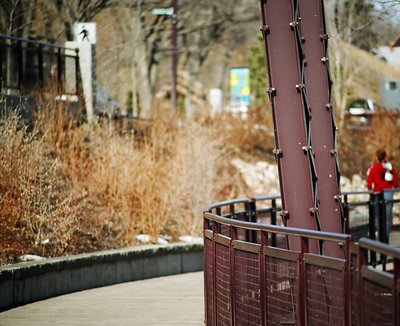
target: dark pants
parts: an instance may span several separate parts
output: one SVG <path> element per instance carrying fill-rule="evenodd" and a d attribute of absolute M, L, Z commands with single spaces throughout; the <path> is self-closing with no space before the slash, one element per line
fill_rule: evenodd
<path fill-rule="evenodd" d="M 385 203 L 383 203 L 385 206 L 385 219 L 386 233 L 388 242 L 389 242 L 390 236 L 390 232 L 392 224 L 392 220 L 393 200 L 393 192 L 391 191 L 383 191 L 383 199 Z M 381 197 L 380 195 L 376 195 L 374 198 L 375 216 L 375 225 L 377 230 L 380 230 L 379 226 L 380 224 L 380 220 L 382 219 L 381 214 L 381 208 L 379 204 L 379 201 Z"/>

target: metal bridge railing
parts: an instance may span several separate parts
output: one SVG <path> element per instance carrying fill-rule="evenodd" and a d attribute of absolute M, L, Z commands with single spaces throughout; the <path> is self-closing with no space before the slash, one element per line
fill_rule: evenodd
<path fill-rule="evenodd" d="M 363 238 L 356 244 L 351 235 L 313 231 L 255 222 L 259 217 L 269 220 L 280 211 L 276 204 L 278 197 L 271 196 L 254 199 L 241 199 L 214 204 L 204 214 L 204 257 L 206 325 L 384 325 L 400 325 L 399 311 L 400 307 L 400 250 L 376 241 Z M 328 242 L 338 244 L 343 248 L 345 259 L 330 257 L 309 252 L 309 243 L 316 240 L 322 243 Z M 391 262 L 385 272 L 380 265 L 373 265 L 369 263 L 372 254 L 388 257 Z M 290 250 L 286 245 L 288 236 L 300 239 L 301 251 Z M 262 201 L 271 204 L 257 208 Z"/>
<path fill-rule="evenodd" d="M 389 200 L 385 199 L 384 193 L 375 193 L 371 191 L 356 191 L 342 192 L 342 200 L 344 233 L 352 235 L 355 240 L 365 237 L 400 246 L 400 189 L 384 191 L 393 193 L 393 199 Z M 276 195 L 269 196 L 261 196 L 253 198 L 241 198 L 212 204 L 207 210 L 217 215 L 231 218 L 243 221 L 265 223 L 275 225 L 283 225 L 281 214 L 282 209 L 280 196 Z M 392 217 L 393 221 L 390 235 L 386 235 L 386 211 L 389 205 L 393 206 Z M 378 213 L 382 218 L 378 219 Z M 275 234 L 272 239 L 276 239 Z"/>
<path fill-rule="evenodd" d="M 41 92 L 50 91 L 56 92 L 59 94 L 78 95 L 81 88 L 81 82 L 79 64 L 79 55 L 78 50 L 49 43 L 18 38 L 11 36 L 0 34 L 0 94 L 6 95 L 23 96 L 35 95 Z"/>

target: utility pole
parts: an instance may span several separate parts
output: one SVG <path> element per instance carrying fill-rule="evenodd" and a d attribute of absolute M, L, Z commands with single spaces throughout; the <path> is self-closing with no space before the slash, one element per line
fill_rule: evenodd
<path fill-rule="evenodd" d="M 174 109 L 177 109 L 177 74 L 178 58 L 178 54 L 177 25 L 177 12 L 178 8 L 177 4 L 177 0 L 172 0 L 172 6 L 173 10 L 172 19 L 172 41 L 173 45 L 172 64 L 173 85 L 172 89 L 171 98 L 172 105 Z"/>

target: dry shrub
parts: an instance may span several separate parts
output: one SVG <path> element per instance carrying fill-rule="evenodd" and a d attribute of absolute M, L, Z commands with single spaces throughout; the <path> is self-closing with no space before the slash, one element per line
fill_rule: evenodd
<path fill-rule="evenodd" d="M 219 182 L 218 170 L 221 166 L 224 159 L 224 153 L 222 149 L 222 144 L 215 137 L 212 130 L 204 128 L 205 127 L 194 123 L 192 124 L 183 124 L 178 128 L 174 144 L 173 159 L 169 163 L 170 167 L 168 175 L 168 186 L 170 191 L 164 192 L 168 199 L 167 201 L 176 214 L 176 221 L 178 229 L 183 231 L 185 234 L 198 235 L 201 229 L 202 221 L 199 217 L 208 204 L 215 200 Z"/>
<path fill-rule="evenodd" d="M 112 239 L 122 245 L 132 244 L 137 233 L 147 233 L 155 239 L 164 232 L 175 237 L 182 234 L 201 235 L 201 212 L 215 195 L 215 183 L 219 150 L 218 141 L 214 140 L 208 130 L 195 123 L 170 125 L 160 120 L 155 120 L 143 140 L 128 135 L 122 136 L 115 133 L 93 137 L 91 141 L 93 166 L 86 179 L 89 186 L 90 197 L 99 201 L 102 208 L 97 214 L 97 223 L 102 231 L 113 235 Z M 99 125 L 97 132 L 102 133 L 102 129 Z"/>
<path fill-rule="evenodd" d="M 29 132 L 21 126 L 16 116 L 1 118 L 0 139 L 1 158 L 0 163 L 0 214 L 4 217 L 1 221 L 1 264 L 17 261 L 19 256 L 26 253 L 53 256 L 131 245 L 136 243 L 135 236 L 140 233 L 148 233 L 155 241 L 160 234 L 167 234 L 176 239 L 181 234 L 201 235 L 202 210 L 218 196 L 218 171 L 223 164 L 223 146 L 210 127 L 197 122 L 183 122 L 178 119 L 168 123 L 156 118 L 150 125 L 133 132 L 122 130 L 108 121 L 93 125 L 79 124 L 67 114 L 68 109 L 61 105 L 41 111 L 33 131 Z"/>
<path fill-rule="evenodd" d="M 133 130 L 111 120 L 104 120 L 92 125 L 82 124 L 69 114 L 70 108 L 54 103 L 44 107 L 37 115 L 35 127 L 30 132 L 22 126 L 16 116 L 0 117 L 0 212 L 1 216 L 0 253 L 1 264 L 17 261 L 19 256 L 28 253 L 50 257 L 137 244 L 136 235 L 143 233 L 149 234 L 155 242 L 159 235 L 166 234 L 175 239 L 181 235 L 202 235 L 202 210 L 212 202 L 242 195 L 245 190 L 239 174 L 229 162 L 236 156 L 247 156 L 254 159 L 273 147 L 271 131 L 265 124 L 267 117 L 259 111 L 252 111 L 247 120 L 225 115 L 211 119 L 182 120 L 178 117 L 169 117 L 168 123 L 160 117 L 144 125 L 135 122 Z"/>
<path fill-rule="evenodd" d="M 370 141 L 368 142 L 367 151 L 375 161 L 375 154 L 376 150 L 380 148 L 384 148 L 389 155 L 393 157 L 396 157 L 397 161 L 400 159 L 399 154 L 399 146 L 400 144 L 398 135 L 399 133 L 399 126 L 398 122 L 400 118 L 398 111 L 389 111 L 379 110 L 374 116 L 372 120 L 370 133 L 369 135 Z"/>
<path fill-rule="evenodd" d="M 245 118 L 241 115 L 224 113 L 226 114 L 215 119 L 213 127 L 224 141 L 227 147 L 236 152 L 237 155 L 244 157 L 250 161 L 260 160 L 266 160 L 270 161 L 274 159 L 272 153 L 274 146 L 275 148 L 274 130 L 272 118 L 272 111 L 270 107 L 265 108 L 257 108 L 249 110 Z"/>
<path fill-rule="evenodd" d="M 44 255 L 54 252 L 61 254 L 65 251 L 72 233 L 77 226 L 73 212 L 74 208 L 69 205 L 71 199 L 65 191 L 65 181 L 62 174 L 61 163 L 57 158 L 53 156 L 46 144 L 43 137 L 36 127 L 30 134 L 20 123 L 16 115 L 12 114 L 6 118 L 1 117 L 0 124 L 0 213 L 2 217 L 0 221 L 0 263 L 14 262 L 17 256 L 27 252 Z"/>

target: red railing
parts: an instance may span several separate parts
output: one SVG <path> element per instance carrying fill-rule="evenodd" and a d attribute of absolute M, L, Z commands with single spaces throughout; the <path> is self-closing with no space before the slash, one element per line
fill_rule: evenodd
<path fill-rule="evenodd" d="M 262 209 L 254 211 L 251 206 L 251 200 L 241 199 L 230 202 L 225 202 L 212 206 L 204 215 L 204 256 L 206 325 L 395 325 L 400 326 L 400 250 L 369 239 L 361 239 L 358 243 L 354 243 L 350 235 L 315 231 L 274 225 L 254 222 L 263 213 Z M 317 241 L 323 246 L 327 243 L 339 244 L 343 250 L 345 259 L 335 258 L 309 252 L 309 241 Z M 374 267 L 367 264 L 372 254 L 386 257 L 386 271 L 382 271 L 379 265 Z M 288 250 L 287 238 L 299 239 L 301 246 L 301 251 Z M 245 211 L 236 212 L 236 206 L 243 204 Z M 240 221 L 241 215 L 247 215 L 246 221 Z M 223 217 L 225 211 L 230 217 Z"/>

